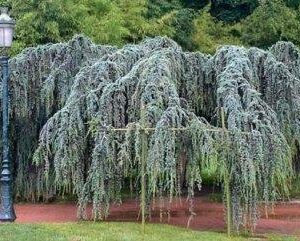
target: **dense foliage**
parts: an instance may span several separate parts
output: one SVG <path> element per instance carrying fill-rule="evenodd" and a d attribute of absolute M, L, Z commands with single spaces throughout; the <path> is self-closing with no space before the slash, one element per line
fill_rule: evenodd
<path fill-rule="evenodd" d="M 258 6 L 258 0 L 212 0 L 212 6 L 211 11 L 212 15 L 216 17 L 217 19 L 222 20 L 226 22 L 232 22 L 241 20 L 241 19 L 246 17 L 252 13 L 254 9 Z"/>
<path fill-rule="evenodd" d="M 196 188 L 201 189 L 201 172 L 205 169 L 214 170 L 224 188 L 224 201 L 226 205 L 228 225 L 238 231 L 243 227 L 251 230 L 259 217 L 258 205 L 261 200 L 267 207 L 277 199 L 288 194 L 289 181 L 292 176 L 292 156 L 298 155 L 295 146 L 299 146 L 300 114 L 299 50 L 291 43 L 279 42 L 268 51 L 258 49 L 227 46 L 220 48 L 214 56 L 184 51 L 172 40 L 160 37 L 146 40 L 137 45 L 127 45 L 121 49 L 94 44 L 83 36 L 77 36 L 67 43 L 51 44 L 27 49 L 10 61 L 12 82 L 11 121 L 12 158 L 15 163 L 16 180 L 15 187 L 17 198 L 31 200 L 55 196 L 75 194 L 79 203 L 78 216 L 87 219 L 85 210 L 89 203 L 93 203 L 93 219 L 104 219 L 109 213 L 109 203 L 114 202 L 121 203 L 123 190 L 129 189 L 141 197 L 141 209 L 150 215 L 152 202 L 158 199 L 162 215 L 168 206 L 164 198 L 168 196 L 170 201 L 187 190 L 192 220 L 193 214 L 193 198 Z"/>
<path fill-rule="evenodd" d="M 289 8 L 283 4 L 281 0 L 274 0 L 272 1 L 266 1 L 259 6 L 254 13 L 245 20 L 244 33 L 242 37 L 248 44 L 252 46 L 256 46 L 265 48 L 273 44 L 275 39 L 284 41 L 288 40 L 298 45 L 300 44 L 300 26 L 299 22 L 300 18 L 300 10 L 296 11 Z"/>
<path fill-rule="evenodd" d="M 254 46 L 265 48 L 281 40 L 292 41 L 299 46 L 300 13 L 298 0 L 211 0 L 136 0 L 132 1 L 124 0 L 51 0 L 0 0 L 0 4 L 10 5 L 11 13 L 17 20 L 16 39 L 13 49 L 13 54 L 19 53 L 24 47 L 34 46 L 50 42 L 54 43 L 67 40 L 77 33 L 83 33 L 99 44 L 111 44 L 122 46 L 127 43 L 136 43 L 144 38 L 158 35 L 171 37 L 186 50 L 199 50 L 206 53 L 214 53 L 218 47 L 224 44 L 233 44 L 240 43 L 244 46 Z"/>

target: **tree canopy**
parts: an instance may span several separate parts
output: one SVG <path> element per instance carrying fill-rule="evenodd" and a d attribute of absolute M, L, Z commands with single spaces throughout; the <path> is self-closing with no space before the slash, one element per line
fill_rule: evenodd
<path fill-rule="evenodd" d="M 66 43 L 50 44 L 27 49 L 10 61 L 12 79 L 11 124 L 12 158 L 15 164 L 15 184 L 16 198 L 31 200 L 47 199 L 52 196 L 76 194 L 79 206 L 78 216 L 86 219 L 86 206 L 92 202 L 94 220 L 103 219 L 109 214 L 109 206 L 112 201 L 121 203 L 123 190 L 128 188 L 142 196 L 142 209 L 151 212 L 151 202 L 157 198 L 161 200 L 167 195 L 170 199 L 181 196 L 183 188 L 187 190 L 192 218 L 193 214 L 193 198 L 196 187 L 201 189 L 201 172 L 206 169 L 213 170 L 224 189 L 228 222 L 238 232 L 241 227 L 249 228 L 254 227 L 259 217 L 258 204 L 263 200 L 267 208 L 279 197 L 287 197 L 292 173 L 292 157 L 298 155 L 295 146 L 299 144 L 300 125 L 299 120 L 300 113 L 299 50 L 292 43 L 279 42 L 268 51 L 252 48 L 224 46 L 213 56 L 192 52 L 186 52 L 171 39 L 159 37 L 145 40 L 136 45 L 129 45 L 119 48 L 95 44 L 83 36 L 78 36 Z M 161 203 L 161 210 L 169 208 Z"/>

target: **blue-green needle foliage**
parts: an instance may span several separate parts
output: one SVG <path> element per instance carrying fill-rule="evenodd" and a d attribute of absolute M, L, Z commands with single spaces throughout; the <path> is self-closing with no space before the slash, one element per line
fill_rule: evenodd
<path fill-rule="evenodd" d="M 93 206 L 93 218 L 97 220 L 106 218 L 109 213 L 109 204 L 113 202 L 122 203 L 122 190 L 130 188 L 139 195 L 144 184 L 147 208 L 151 211 L 151 202 L 158 197 L 161 210 L 168 208 L 163 199 L 166 195 L 170 198 L 181 196 L 183 187 L 188 190 L 191 218 L 193 214 L 193 196 L 196 188 L 201 189 L 201 171 L 205 168 L 213 169 L 221 182 L 226 184 L 226 205 L 230 215 L 230 221 L 237 232 L 243 227 L 253 229 L 259 216 L 258 203 L 262 201 L 268 206 L 278 198 L 287 194 L 292 171 L 291 164 L 294 147 L 299 140 L 300 121 L 299 50 L 290 43 L 279 42 L 268 51 L 230 46 L 221 47 L 214 56 L 185 52 L 172 40 L 159 37 L 145 40 L 138 45 L 128 45 L 119 49 L 108 46 L 99 46 L 82 36 L 77 36 L 67 43 L 53 44 L 27 49 L 11 60 L 11 112 L 13 159 L 16 163 L 16 179 L 15 183 L 16 197 L 29 200 L 46 199 L 53 196 L 75 194 L 78 199 L 78 217 L 87 218 L 86 207 L 91 202 Z"/>

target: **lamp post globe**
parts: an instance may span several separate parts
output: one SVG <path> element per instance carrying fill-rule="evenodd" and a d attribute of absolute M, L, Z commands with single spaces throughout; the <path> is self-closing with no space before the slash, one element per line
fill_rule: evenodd
<path fill-rule="evenodd" d="M 12 44 L 14 29 L 15 25 L 15 21 L 8 15 L 8 8 L 4 7 L 3 7 L 1 8 L 0 9 L 1 13 L 0 18 L 0 48 L 10 48 Z"/>
<path fill-rule="evenodd" d="M 12 185 L 11 164 L 9 154 L 9 86 L 8 88 L 9 80 L 9 67 L 8 62 L 9 58 L 7 54 L 7 50 L 11 47 L 12 43 L 14 30 L 15 22 L 8 14 L 8 8 L 1 8 L 0 21 L 0 48 L 3 54 L 0 58 L 0 62 L 2 73 L 2 112 L 3 124 L 2 143 L 3 147 L 2 158 L 2 167 L 0 180 L 1 184 L 1 195 L 0 218 L 0 222 L 13 222 L 16 218 L 16 217 L 13 205 L 12 190 Z"/>

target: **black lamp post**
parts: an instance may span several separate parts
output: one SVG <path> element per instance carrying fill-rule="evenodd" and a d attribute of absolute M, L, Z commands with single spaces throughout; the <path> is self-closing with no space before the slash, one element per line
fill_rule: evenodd
<path fill-rule="evenodd" d="M 0 23 L 0 47 L 3 51 L 3 55 L 0 59 L 0 63 L 2 70 L 2 97 L 3 119 L 3 152 L 2 169 L 0 181 L 1 183 L 1 196 L 0 219 L 1 222 L 13 222 L 16 218 L 16 217 L 13 205 L 12 192 L 12 184 L 11 165 L 9 157 L 9 90 L 8 86 L 9 78 L 9 69 L 8 62 L 9 58 L 7 54 L 7 49 L 11 47 L 12 44 L 15 22 L 8 14 L 8 8 L 1 8 Z"/>

